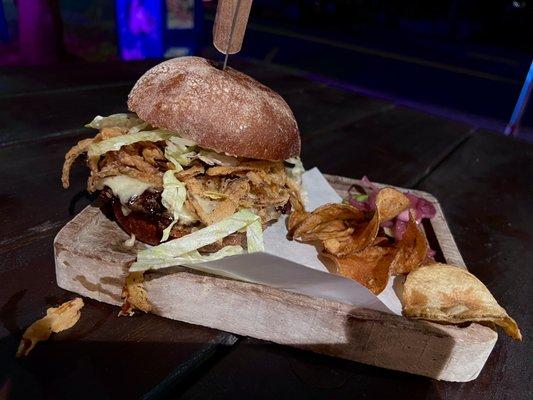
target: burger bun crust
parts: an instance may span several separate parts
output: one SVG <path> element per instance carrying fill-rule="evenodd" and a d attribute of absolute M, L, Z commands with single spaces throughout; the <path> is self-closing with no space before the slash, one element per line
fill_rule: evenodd
<path fill-rule="evenodd" d="M 145 73 L 137 82 L 128 96 L 128 109 L 153 126 L 174 132 L 193 141 L 202 147 L 233 156 L 265 160 L 279 161 L 299 155 L 301 144 L 299 130 L 293 114 L 286 102 L 275 92 L 248 76 L 229 67 L 224 70 L 217 68 L 214 63 L 199 57 L 183 57 L 168 60 L 157 65 Z"/>

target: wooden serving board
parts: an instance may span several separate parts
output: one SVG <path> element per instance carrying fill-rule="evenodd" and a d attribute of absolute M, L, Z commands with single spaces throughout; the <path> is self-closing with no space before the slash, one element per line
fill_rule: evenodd
<path fill-rule="evenodd" d="M 145 287 L 154 313 L 164 317 L 275 342 L 368 364 L 449 381 L 468 381 L 476 378 L 496 343 L 497 333 L 488 327 L 477 324 L 461 327 L 413 320 L 324 299 L 288 292 L 262 285 L 248 283 L 214 276 L 179 267 L 145 273 Z M 121 292 L 128 269 L 141 245 L 137 244 L 133 249 L 124 248 L 123 243 L 129 237 L 116 224 L 105 217 L 98 208 L 89 206 L 80 213 L 59 232 L 54 241 L 57 283 L 61 288 L 113 305 L 121 305 Z M 434 203 L 437 209 L 437 216 L 425 227 L 430 243 L 442 260 L 455 265 L 465 266 L 454 241 L 437 200 L 428 193 L 412 191 Z M 350 186 L 358 181 L 332 176 L 325 176 L 341 196 L 345 196 Z"/>

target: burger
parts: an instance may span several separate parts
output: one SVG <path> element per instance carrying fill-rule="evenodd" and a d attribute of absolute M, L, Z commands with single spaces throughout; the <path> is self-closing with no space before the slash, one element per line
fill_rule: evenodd
<path fill-rule="evenodd" d="M 301 142 L 297 123 L 287 103 L 276 93 L 250 77 L 231 68 L 221 70 L 215 63 L 199 57 L 183 57 L 165 61 L 146 72 L 135 84 L 128 97 L 129 114 L 116 114 L 105 117 L 98 116 L 86 126 L 99 130 L 95 136 L 79 142 L 66 153 L 62 174 L 63 187 L 68 189 L 70 171 L 76 159 L 83 156 L 90 171 L 87 186 L 88 192 L 100 192 L 100 197 L 109 208 L 120 227 L 138 240 L 151 245 L 173 242 L 184 243 L 184 238 L 191 238 L 180 254 L 193 251 L 202 254 L 237 248 L 249 249 L 265 227 L 289 211 L 303 209 L 300 191 L 300 175 L 303 170 L 299 158 Z"/>

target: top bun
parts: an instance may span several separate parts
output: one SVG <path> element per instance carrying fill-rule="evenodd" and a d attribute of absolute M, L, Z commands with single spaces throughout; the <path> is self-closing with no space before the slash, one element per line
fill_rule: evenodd
<path fill-rule="evenodd" d="M 145 73 L 136 83 L 128 97 L 128 108 L 145 121 L 156 127 L 172 131 L 195 142 L 200 146 L 233 156 L 275 161 L 280 161 L 300 154 L 301 143 L 297 123 L 287 103 L 275 92 L 248 76 L 229 67 L 223 71 L 215 67 L 214 63 L 199 57 L 183 57 L 169 60 L 157 65 Z"/>

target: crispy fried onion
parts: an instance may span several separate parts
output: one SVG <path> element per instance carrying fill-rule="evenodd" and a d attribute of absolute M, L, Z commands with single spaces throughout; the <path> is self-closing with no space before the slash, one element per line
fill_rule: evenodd
<path fill-rule="evenodd" d="M 84 305 L 82 298 L 76 298 L 66 302 L 57 307 L 48 309 L 45 317 L 38 320 L 28 327 L 24 333 L 17 351 L 17 357 L 27 356 L 39 341 L 44 341 L 48 339 L 52 333 L 57 333 L 70 328 L 76 324 L 81 314 L 80 310 Z"/>
<path fill-rule="evenodd" d="M 247 161 L 235 166 L 216 166 L 209 168 L 202 175 L 203 167 L 194 166 L 177 174 L 184 181 L 187 188 L 187 202 L 192 205 L 196 213 L 204 224 L 209 225 L 228 217 L 240 209 L 246 208 L 251 209 L 260 216 L 264 224 L 278 217 L 289 200 L 294 208 L 304 210 L 297 185 L 287 178 L 282 163 L 278 163 L 263 161 Z M 195 169 L 192 173 L 187 171 Z"/>
<path fill-rule="evenodd" d="M 122 291 L 122 296 L 123 302 L 119 316 L 131 316 L 134 314 L 134 310 L 140 310 L 146 313 L 151 311 L 152 307 L 148 300 L 146 289 L 144 287 L 144 272 L 132 272 L 127 275 Z"/>
<path fill-rule="evenodd" d="M 299 184 L 287 177 L 283 162 L 262 161 L 233 158 L 231 163 L 223 163 L 224 157 L 220 163 L 207 162 L 201 157 L 197 157 L 175 174 L 176 178 L 186 185 L 187 197 L 183 207 L 199 218 L 200 224 L 209 225 L 221 220 L 244 208 L 250 209 L 260 216 L 264 224 L 279 217 L 280 213 L 289 211 L 287 207 L 289 201 L 292 209 L 303 212 L 304 208 L 300 194 Z M 87 186 L 89 193 L 101 189 L 101 183 L 104 178 L 120 175 L 125 175 L 150 184 L 157 188 L 163 187 L 163 174 L 170 169 L 175 169 L 174 165 L 165 158 L 165 141 L 155 142 L 142 141 L 122 146 L 117 150 L 107 152 L 99 156 L 88 157 L 87 164 L 90 170 Z M 62 183 L 66 189 L 69 185 L 69 174 L 75 159 L 87 152 L 92 144 L 114 137 L 128 134 L 128 129 L 123 127 L 105 127 L 94 138 L 82 140 L 67 153 L 62 173 Z M 189 148 L 193 154 L 201 149 L 193 146 Z"/>
<path fill-rule="evenodd" d="M 94 192 L 99 181 L 108 176 L 125 175 L 161 187 L 163 172 L 169 168 L 169 164 L 164 155 L 161 143 L 143 142 L 138 142 L 124 146 L 117 151 L 110 151 L 102 156 L 88 157 L 87 164 L 91 172 L 88 182 L 88 191 Z M 90 146 L 103 140 L 118 136 L 127 134 L 128 129 L 120 127 L 108 127 L 103 129 L 93 138 L 83 139 L 67 152 L 63 167 L 61 180 L 64 188 L 68 188 L 70 184 L 69 176 L 73 163 L 79 156 L 88 152 Z"/>
<path fill-rule="evenodd" d="M 94 139 L 88 138 L 90 139 L 84 139 L 80 141 L 74 146 L 69 150 L 65 156 L 65 161 L 63 165 L 62 171 L 62 175 L 61 179 L 64 189 L 68 188 L 70 185 L 70 171 L 75 160 L 82 154 L 88 152 L 88 147 L 92 144 Z"/>

